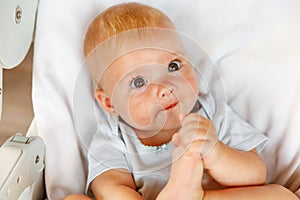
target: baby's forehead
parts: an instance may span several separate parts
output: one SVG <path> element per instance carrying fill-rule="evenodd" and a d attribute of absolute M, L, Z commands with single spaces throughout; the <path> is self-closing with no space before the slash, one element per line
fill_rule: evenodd
<path fill-rule="evenodd" d="M 100 78 L 110 65 L 116 61 L 117 59 L 130 53 L 135 52 L 135 54 L 141 54 L 134 59 L 138 59 L 143 58 L 148 56 L 150 60 L 152 54 L 164 54 L 164 56 L 168 55 L 176 54 L 176 52 L 181 53 L 181 54 L 185 52 L 180 36 L 175 30 L 156 28 L 145 28 L 141 29 L 137 29 L 128 31 L 114 36 L 103 42 L 96 47 L 88 57 L 87 60 L 91 73 L 96 81 Z M 144 54 L 141 52 L 147 52 L 151 55 Z"/>

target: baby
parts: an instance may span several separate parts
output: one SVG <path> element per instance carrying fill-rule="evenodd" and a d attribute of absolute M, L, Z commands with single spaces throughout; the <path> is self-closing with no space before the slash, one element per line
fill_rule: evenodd
<path fill-rule="evenodd" d="M 86 61 L 92 76 L 98 87 L 95 96 L 101 108 L 109 114 L 106 122 L 100 122 L 100 130 L 95 135 L 89 150 L 88 195 L 97 199 L 184 199 L 188 200 L 213 199 L 298 199 L 286 189 L 278 185 L 265 185 L 266 171 L 264 163 L 257 153 L 267 143 L 267 138 L 253 128 L 224 103 L 210 99 L 199 88 L 199 83 L 193 63 L 189 61 L 189 57 L 173 23 L 163 13 L 156 9 L 139 3 L 126 3 L 111 7 L 99 15 L 91 24 L 86 35 L 84 50 Z M 71 195 L 66 199 L 90 199 L 82 195 Z"/>

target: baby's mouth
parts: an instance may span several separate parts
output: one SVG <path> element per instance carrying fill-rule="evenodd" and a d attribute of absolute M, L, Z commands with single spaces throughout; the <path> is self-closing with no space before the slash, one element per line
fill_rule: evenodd
<path fill-rule="evenodd" d="M 178 103 L 179 102 L 174 102 L 176 103 L 173 103 L 168 106 L 164 108 L 164 110 L 168 110 L 174 108 Z"/>

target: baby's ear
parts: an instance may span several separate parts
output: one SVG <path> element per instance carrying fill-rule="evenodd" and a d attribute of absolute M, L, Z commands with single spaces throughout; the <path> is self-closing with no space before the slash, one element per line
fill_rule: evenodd
<path fill-rule="evenodd" d="M 112 115 L 114 112 L 114 108 L 111 102 L 111 100 L 107 95 L 102 89 L 98 89 L 96 90 L 94 95 L 98 102 L 101 107 Z"/>

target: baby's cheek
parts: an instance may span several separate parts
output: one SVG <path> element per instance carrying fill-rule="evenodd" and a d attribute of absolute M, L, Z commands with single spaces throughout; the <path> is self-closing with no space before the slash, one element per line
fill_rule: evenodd
<path fill-rule="evenodd" d="M 183 84 L 189 85 L 189 89 L 190 88 L 194 91 L 196 91 L 198 87 L 197 86 L 198 82 L 197 84 L 197 77 L 193 68 L 194 67 L 191 67 L 187 68 L 181 72 L 181 76 L 183 81 L 181 81 L 185 83 Z"/>
<path fill-rule="evenodd" d="M 190 87 L 197 96 L 198 90 L 198 84 L 196 76 L 193 74 L 189 74 L 186 76 L 186 80 L 187 82 L 190 86 Z"/>
<path fill-rule="evenodd" d="M 128 116 L 130 121 L 138 126 L 144 126 L 148 125 L 151 121 L 151 107 L 149 103 L 149 98 L 140 96 L 134 96 L 128 100 L 128 107 L 127 112 L 128 110 Z"/>
<path fill-rule="evenodd" d="M 186 114 L 190 112 L 193 108 L 196 102 L 198 94 L 198 90 L 197 85 L 191 84 L 194 82 L 188 82 L 188 85 L 186 82 L 180 87 L 180 91 L 178 92 L 178 96 L 181 100 L 183 104 L 181 106 L 182 112 Z"/>

